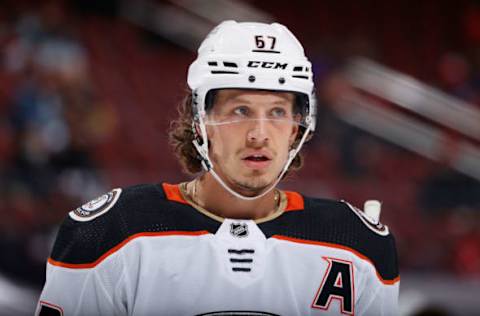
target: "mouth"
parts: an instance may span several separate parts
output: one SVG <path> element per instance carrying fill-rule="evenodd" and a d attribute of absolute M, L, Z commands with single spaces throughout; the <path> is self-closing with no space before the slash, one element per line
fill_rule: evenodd
<path fill-rule="evenodd" d="M 265 153 L 252 153 L 244 156 L 242 159 L 245 165 L 250 168 L 255 169 L 263 169 L 267 167 L 271 164 L 272 159 L 270 155 Z"/>

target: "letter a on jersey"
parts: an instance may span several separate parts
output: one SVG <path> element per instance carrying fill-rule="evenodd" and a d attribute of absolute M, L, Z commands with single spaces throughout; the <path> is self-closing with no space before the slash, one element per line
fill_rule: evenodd
<path fill-rule="evenodd" d="M 341 314 L 354 315 L 354 290 L 353 267 L 352 262 L 335 258 L 323 257 L 328 263 L 328 267 L 323 279 L 320 287 L 313 302 L 312 307 L 325 310 L 329 310 L 331 307 L 330 305 L 333 299 L 338 299 L 340 306 Z"/>

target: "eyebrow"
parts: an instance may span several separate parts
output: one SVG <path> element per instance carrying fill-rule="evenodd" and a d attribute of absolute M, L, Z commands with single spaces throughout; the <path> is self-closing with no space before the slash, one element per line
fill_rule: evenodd
<path fill-rule="evenodd" d="M 234 97 L 230 97 L 226 99 L 227 102 L 236 101 L 234 102 L 246 103 L 250 104 L 252 102 L 248 100 L 243 98 L 240 96 L 232 96 Z"/>
<path fill-rule="evenodd" d="M 229 98 L 228 99 L 227 97 L 226 102 L 230 102 L 232 101 L 242 103 L 250 104 L 253 103 L 249 100 L 245 99 L 240 96 L 234 96 Z M 275 100 L 272 104 L 279 105 L 287 105 L 289 104 L 289 100 L 285 98 L 285 99 L 283 98 L 279 100 Z"/>

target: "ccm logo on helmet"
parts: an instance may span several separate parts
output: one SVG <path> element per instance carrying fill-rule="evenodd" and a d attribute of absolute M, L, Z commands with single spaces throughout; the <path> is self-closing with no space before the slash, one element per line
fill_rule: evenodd
<path fill-rule="evenodd" d="M 247 65 L 247 67 L 253 68 L 257 68 L 261 67 L 262 68 L 281 69 L 286 69 L 286 68 L 288 65 L 288 63 L 273 62 L 259 61 L 249 61 Z"/>

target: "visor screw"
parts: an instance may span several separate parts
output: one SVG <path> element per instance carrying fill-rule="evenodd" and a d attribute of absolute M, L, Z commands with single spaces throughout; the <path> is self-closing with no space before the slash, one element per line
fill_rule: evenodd
<path fill-rule="evenodd" d="M 281 77 L 278 79 L 278 80 L 280 84 L 284 84 L 285 82 L 285 78 Z"/>
<path fill-rule="evenodd" d="M 256 79 L 255 76 L 251 75 L 248 77 L 248 81 L 253 83 Z"/>

